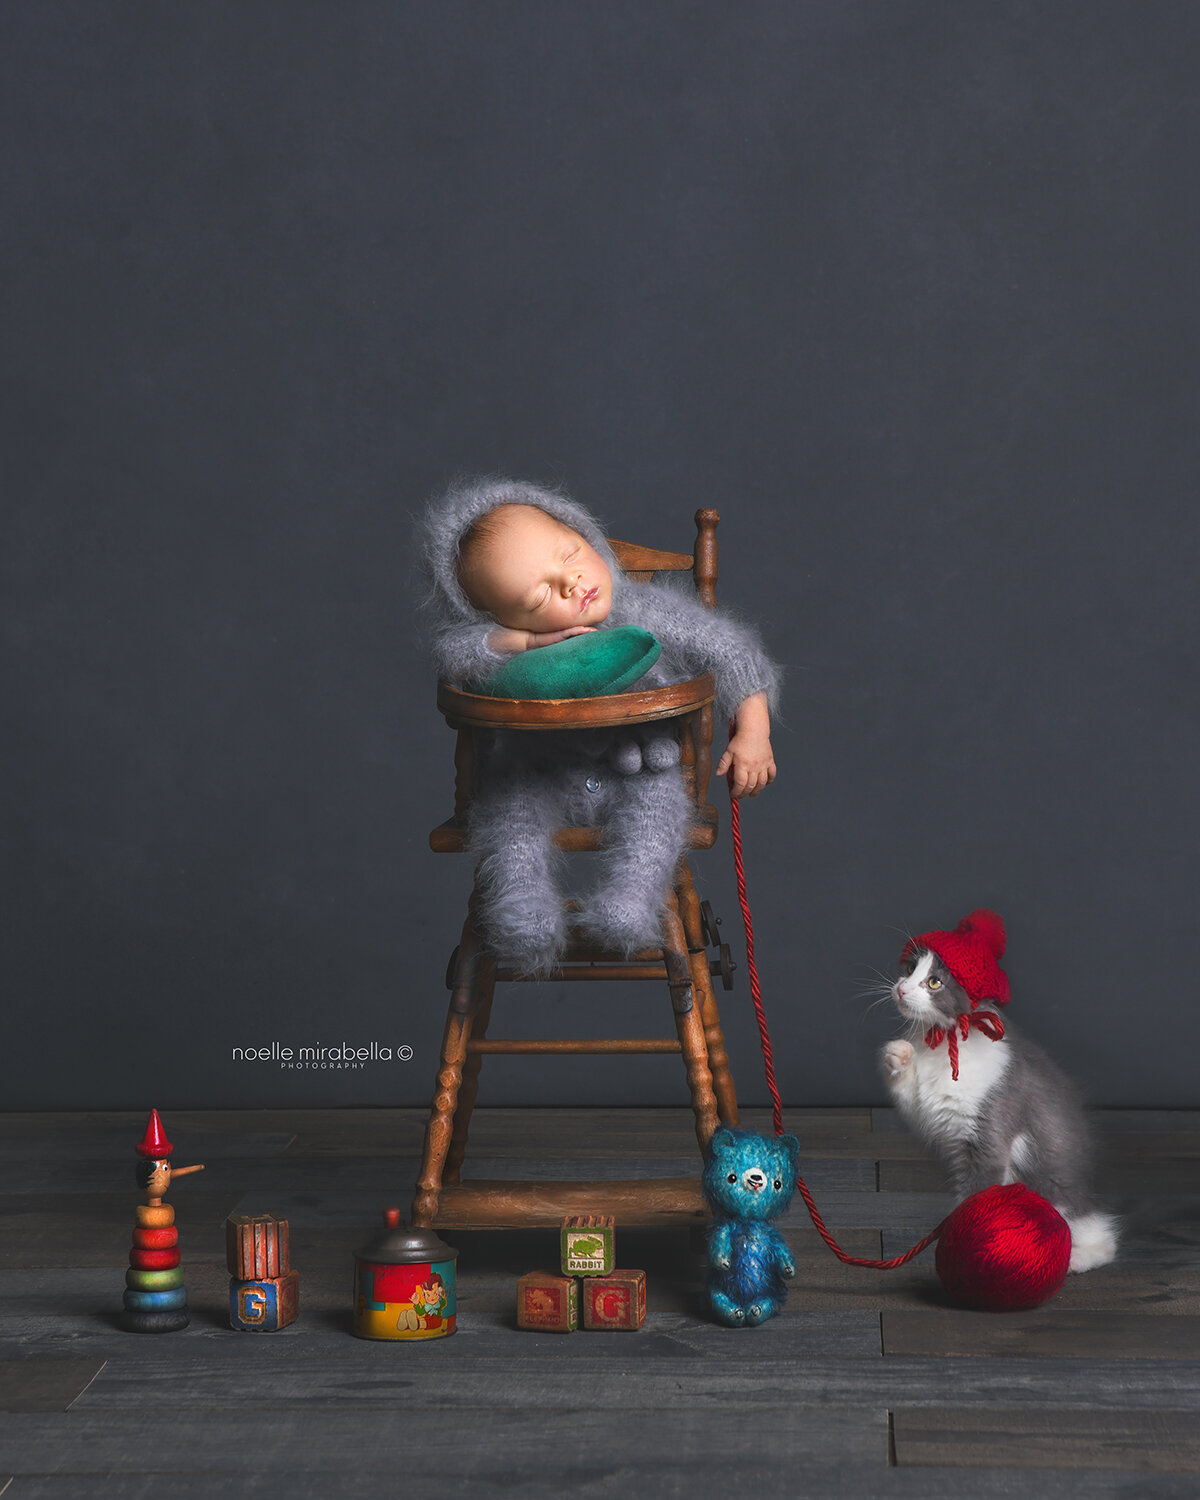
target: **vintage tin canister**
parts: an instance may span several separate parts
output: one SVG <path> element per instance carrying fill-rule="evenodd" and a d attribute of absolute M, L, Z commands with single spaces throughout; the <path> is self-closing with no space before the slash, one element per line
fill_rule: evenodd
<path fill-rule="evenodd" d="M 432 1229 L 402 1225 L 398 1208 L 383 1210 L 383 1230 L 355 1253 L 354 1334 L 368 1339 L 413 1340 L 440 1338 L 454 1333 L 456 1324 L 455 1264 L 457 1252 L 443 1242 Z"/>

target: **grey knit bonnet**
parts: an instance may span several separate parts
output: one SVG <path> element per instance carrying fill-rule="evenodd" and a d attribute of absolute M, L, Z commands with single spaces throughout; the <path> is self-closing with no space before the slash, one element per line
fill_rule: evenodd
<path fill-rule="evenodd" d="M 523 482 L 497 477 L 489 477 L 456 484 L 426 508 L 424 519 L 423 569 L 432 591 L 428 603 L 450 623 L 454 621 L 465 623 L 486 618 L 466 597 L 458 578 L 459 547 L 464 534 L 477 519 L 498 506 L 510 504 L 538 507 L 579 532 L 603 559 L 612 574 L 614 599 L 625 583 L 621 569 L 602 530 L 588 512 L 562 494 Z"/>

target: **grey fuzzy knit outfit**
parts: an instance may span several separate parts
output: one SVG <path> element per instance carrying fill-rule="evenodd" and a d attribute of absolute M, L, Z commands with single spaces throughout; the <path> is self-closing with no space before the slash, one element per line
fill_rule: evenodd
<path fill-rule="evenodd" d="M 629 729 L 492 734 L 486 748 L 468 818 L 468 849 L 478 861 L 481 931 L 490 946 L 523 972 L 540 973 L 554 966 L 566 940 L 566 921 L 560 886 L 564 858 L 553 841 L 554 830 L 566 823 L 603 829 L 598 883 L 583 902 L 577 923 L 590 938 L 625 955 L 658 944 L 664 900 L 695 813 L 678 764 L 678 743 L 657 729 L 635 726 Z M 634 624 L 652 633 L 662 646 L 661 656 L 635 687 L 661 686 L 711 671 L 715 682 L 714 720 L 721 725 L 751 695 L 763 691 L 774 709 L 780 672 L 764 653 L 753 629 L 703 605 L 693 593 L 655 580 L 641 585 L 625 577 L 600 527 L 586 510 L 559 494 L 517 481 L 487 479 L 455 487 L 425 511 L 423 558 L 430 589 L 426 609 L 433 663 L 440 678 L 458 687 L 484 680 L 512 657 L 487 644 L 496 621 L 469 601 L 458 579 L 459 545 L 471 523 L 498 505 L 536 506 L 580 533 L 606 563 L 612 576 L 612 605 L 599 630 Z"/>

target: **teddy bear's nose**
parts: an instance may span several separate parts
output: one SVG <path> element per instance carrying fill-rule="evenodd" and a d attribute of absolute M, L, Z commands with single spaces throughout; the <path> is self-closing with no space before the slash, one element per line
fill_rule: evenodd
<path fill-rule="evenodd" d="M 745 1178 L 745 1186 L 753 1191 L 761 1190 L 766 1184 L 766 1176 L 760 1170 L 754 1169 L 746 1173 Z"/>

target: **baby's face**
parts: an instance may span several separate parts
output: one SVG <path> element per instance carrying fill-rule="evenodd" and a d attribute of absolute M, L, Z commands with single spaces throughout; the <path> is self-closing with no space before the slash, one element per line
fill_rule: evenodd
<path fill-rule="evenodd" d="M 612 599 L 612 578 L 606 563 L 581 535 L 536 506 L 510 505 L 498 508 L 496 533 L 488 537 L 466 570 L 463 587 L 474 605 L 489 612 L 502 627 L 546 633 L 578 626 L 596 626 L 608 617 Z"/>

